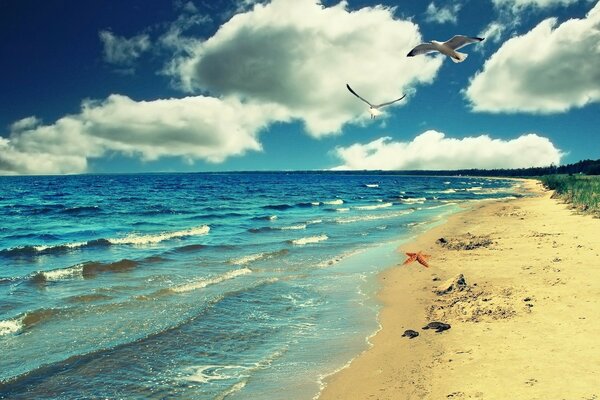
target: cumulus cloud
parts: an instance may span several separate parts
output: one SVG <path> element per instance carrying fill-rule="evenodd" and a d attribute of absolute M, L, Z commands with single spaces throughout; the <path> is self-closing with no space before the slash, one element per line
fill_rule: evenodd
<path fill-rule="evenodd" d="M 363 95 L 374 102 L 385 101 L 419 84 L 430 83 L 434 78 L 441 64 L 441 59 L 437 57 L 404 58 L 408 49 L 421 42 L 418 26 L 411 22 L 394 19 L 393 9 L 381 6 L 367 7 L 349 12 L 346 1 L 331 7 L 325 7 L 317 0 L 274 0 L 268 4 L 255 3 L 252 10 L 236 15 L 227 22 L 208 40 L 199 40 L 189 56 L 178 58 L 168 69 L 186 91 L 235 96 L 265 103 L 275 103 L 285 107 L 291 117 L 303 121 L 309 134 L 316 137 L 339 132 L 343 124 L 368 117 L 362 103 L 345 91 L 345 84 L 349 83 Z"/>
<path fill-rule="evenodd" d="M 0 140 L 0 174 L 46 174 L 77 173 L 86 171 L 88 159 L 102 156 L 109 151 L 139 157 L 145 160 L 153 160 L 163 156 L 180 156 L 191 161 L 199 159 L 218 163 L 228 157 L 261 150 L 258 133 L 273 121 L 286 121 L 286 113 L 277 105 L 244 103 L 235 98 L 220 99 L 202 96 L 137 102 L 125 96 L 112 95 L 103 101 L 85 101 L 79 114 L 66 116 L 49 125 L 42 125 L 34 116 L 13 123 L 9 138 Z"/>
<path fill-rule="evenodd" d="M 151 44 L 149 36 L 150 35 L 144 34 L 137 35 L 128 39 L 124 37 L 118 36 L 107 30 L 103 30 L 99 32 L 100 41 L 101 39 L 103 46 L 104 60 L 108 63 L 120 66 L 132 66 L 137 59 L 146 51 L 149 49 Z"/>
<path fill-rule="evenodd" d="M 546 138 L 533 134 L 526 134 L 512 140 L 493 139 L 487 135 L 459 139 L 446 137 L 443 133 L 430 130 L 419 135 L 409 142 L 394 141 L 389 137 L 384 137 L 366 144 L 357 143 L 347 147 L 337 147 L 333 153 L 344 163 L 333 169 L 340 170 L 359 170 L 366 169 L 389 170 L 445 170 L 478 168 L 482 169 L 503 168 L 518 168 L 547 166 L 551 164 L 559 164 L 562 153 Z"/>
<path fill-rule="evenodd" d="M 472 78 L 465 93 L 475 111 L 506 112 L 557 113 L 600 101 L 600 37 L 600 1 L 588 14 L 585 18 L 569 20 L 559 25 L 554 17 L 543 21 L 526 34 L 508 40 L 485 63 L 483 69 Z"/>
<path fill-rule="evenodd" d="M 461 4 L 459 3 L 443 6 L 436 6 L 434 2 L 431 2 L 428 6 L 425 12 L 425 20 L 428 22 L 433 22 L 441 24 L 446 23 L 450 23 L 457 24 L 457 15 L 461 8 Z"/>

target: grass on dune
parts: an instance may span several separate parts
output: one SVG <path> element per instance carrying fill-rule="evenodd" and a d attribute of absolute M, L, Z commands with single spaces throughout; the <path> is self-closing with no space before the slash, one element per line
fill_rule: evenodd
<path fill-rule="evenodd" d="M 573 207 L 581 211 L 588 212 L 600 217 L 600 176 L 576 175 L 546 175 L 539 178 L 546 188 L 555 191 L 555 196 L 564 200 L 564 201 L 573 205 Z"/>

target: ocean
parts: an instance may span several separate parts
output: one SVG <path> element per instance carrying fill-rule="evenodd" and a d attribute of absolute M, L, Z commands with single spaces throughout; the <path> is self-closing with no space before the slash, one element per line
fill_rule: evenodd
<path fill-rule="evenodd" d="M 280 173 L 151 174 L 0 177 L 0 398 L 22 399 L 45 398 L 163 399 L 168 398 L 225 399 L 313 399 L 320 391 L 323 378 L 339 369 L 368 347 L 368 338 L 378 330 L 377 273 L 405 260 L 398 246 L 457 211 L 464 202 L 518 196 L 514 181 L 501 179 L 330 173 Z"/>

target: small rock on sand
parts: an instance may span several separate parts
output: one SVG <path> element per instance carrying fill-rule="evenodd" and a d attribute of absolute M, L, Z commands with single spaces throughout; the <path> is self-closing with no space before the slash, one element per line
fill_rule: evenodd
<path fill-rule="evenodd" d="M 465 278 L 463 274 L 459 274 L 459 275 L 447 280 L 437 287 L 434 291 L 437 295 L 442 295 L 447 294 L 453 292 L 463 291 L 463 290 L 467 289 L 467 284 Z"/>

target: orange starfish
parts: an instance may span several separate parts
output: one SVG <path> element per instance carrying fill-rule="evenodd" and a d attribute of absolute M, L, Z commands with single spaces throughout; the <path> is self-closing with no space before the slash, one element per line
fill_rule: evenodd
<path fill-rule="evenodd" d="M 410 258 L 407 258 L 403 264 L 404 265 L 409 264 L 415 261 L 417 261 L 423 266 L 428 268 L 429 266 L 426 260 L 431 256 L 424 254 L 420 251 L 416 253 L 409 253 L 411 252 L 404 253 Z"/>

